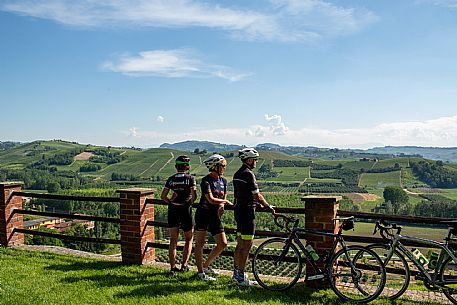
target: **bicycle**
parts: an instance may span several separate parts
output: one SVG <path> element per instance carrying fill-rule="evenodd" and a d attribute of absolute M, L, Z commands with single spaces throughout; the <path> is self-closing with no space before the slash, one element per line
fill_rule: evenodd
<path fill-rule="evenodd" d="M 413 263 L 418 270 L 416 279 L 423 280 L 426 287 L 430 290 L 441 290 L 452 303 L 457 304 L 457 252 L 450 247 L 451 236 L 457 234 L 457 221 L 444 221 L 443 223 L 448 225 L 448 232 L 443 242 L 440 242 L 422 238 L 401 235 L 402 227 L 394 223 L 391 224 L 384 220 L 376 221 L 375 228 L 373 234 L 379 229 L 380 234 L 386 243 L 382 244 L 373 244 L 366 247 L 376 252 L 383 259 L 387 274 L 387 280 L 385 289 L 383 295 L 393 300 L 401 296 L 407 289 L 409 285 L 411 275 L 411 271 L 406 259 L 407 258 Z M 410 251 L 401 241 L 411 241 L 418 242 L 426 246 L 437 247 L 441 249 L 437 259 L 427 267 L 422 253 Z"/>
<path fill-rule="evenodd" d="M 285 238 L 271 238 L 260 244 L 253 255 L 252 266 L 254 277 L 263 288 L 278 291 L 282 291 L 290 288 L 295 285 L 301 276 L 304 262 L 313 269 L 314 274 L 307 277 L 307 281 L 316 280 L 327 280 L 337 296 L 346 301 L 352 301 L 360 303 L 368 302 L 376 298 L 381 293 L 385 283 L 386 275 L 382 262 L 378 255 L 373 251 L 360 246 L 348 246 L 345 242 L 342 235 L 342 230 L 349 230 L 354 228 L 354 217 L 333 219 L 340 222 L 337 234 L 317 230 L 298 227 L 299 220 L 294 217 L 289 217 L 273 212 L 275 224 L 281 228 L 285 228 L 289 236 Z M 300 233 L 333 237 L 334 239 L 331 251 L 326 253 L 323 257 L 318 259 L 314 249 L 304 246 L 299 237 Z M 324 271 L 319 267 L 317 263 L 319 259 L 324 263 Z M 279 223 L 280 219 L 284 220 L 284 226 Z M 342 248 L 337 251 L 338 247 Z M 303 255 L 300 254 L 299 249 Z"/>

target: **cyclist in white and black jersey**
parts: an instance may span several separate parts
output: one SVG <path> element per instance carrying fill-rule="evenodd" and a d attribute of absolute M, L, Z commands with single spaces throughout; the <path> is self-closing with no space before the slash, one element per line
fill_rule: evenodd
<path fill-rule="evenodd" d="M 270 209 L 274 209 L 265 199 L 260 192 L 257 184 L 255 175 L 252 171 L 256 166 L 257 161 L 259 154 L 254 148 L 246 148 L 239 151 L 239 156 L 243 164 L 239 170 L 234 174 L 233 179 L 235 203 L 234 213 L 237 226 L 237 245 L 234 254 L 234 272 L 232 277 L 240 286 L 252 286 L 257 282 L 248 280 L 247 276 L 245 272 L 245 268 L 250 249 L 251 249 L 255 232 L 255 208 L 259 204 Z"/>
<path fill-rule="evenodd" d="M 177 169 L 177 173 L 169 177 L 162 192 L 161 197 L 164 201 L 168 203 L 168 224 L 170 237 L 169 256 L 169 260 L 171 269 L 171 273 L 180 272 L 184 272 L 189 270 L 188 263 L 192 248 L 193 232 L 192 212 L 191 211 L 193 202 L 195 201 L 197 196 L 196 191 L 196 182 L 194 177 L 187 173 L 190 168 L 190 158 L 186 156 L 179 156 L 176 160 L 175 168 Z M 184 230 L 185 244 L 182 256 L 181 270 L 176 267 L 176 251 L 179 233 L 179 229 Z M 173 192 L 171 198 L 168 197 L 170 190 Z"/>
<path fill-rule="evenodd" d="M 196 235 L 195 258 L 198 271 L 197 276 L 198 280 L 211 281 L 215 281 L 214 276 L 219 274 L 210 267 L 211 263 L 217 258 L 227 245 L 227 239 L 221 221 L 221 217 L 224 211 L 224 205 L 233 205 L 227 198 L 227 180 L 222 176 L 224 172 L 227 163 L 224 157 L 218 154 L 214 154 L 204 161 L 205 164 L 209 170 L 209 174 L 202 179 L 201 186 L 202 193 L 200 201 L 195 214 L 195 227 Z M 203 263 L 203 248 L 206 242 L 206 236 L 208 230 L 216 241 L 216 245 L 206 259 Z"/>

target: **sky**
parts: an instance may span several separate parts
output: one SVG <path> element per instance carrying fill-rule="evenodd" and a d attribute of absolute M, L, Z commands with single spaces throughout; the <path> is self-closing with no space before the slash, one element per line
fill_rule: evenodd
<path fill-rule="evenodd" d="M 457 0 L 225 0 L 221 1 L 181 0 L 0 0 L 0 141 L 30 142 L 36 140 L 62 139 L 86 144 L 120 146 L 151 147 L 188 140 L 201 140 L 253 146 L 264 142 L 290 146 L 313 146 L 333 148 L 367 148 L 390 145 L 399 146 L 407 145 L 449 147 L 457 147 Z"/>

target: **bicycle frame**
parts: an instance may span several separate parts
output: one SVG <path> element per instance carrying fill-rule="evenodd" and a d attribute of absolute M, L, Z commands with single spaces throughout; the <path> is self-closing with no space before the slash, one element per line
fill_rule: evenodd
<path fill-rule="evenodd" d="M 341 245 L 342 249 L 347 249 L 347 245 L 342 236 L 341 233 L 331 233 L 317 230 L 313 229 L 309 229 L 298 227 L 294 227 L 287 238 L 287 245 L 293 242 L 297 245 L 305 256 L 306 261 L 312 266 L 316 274 L 326 274 L 317 264 L 312 258 L 310 253 L 305 247 L 301 241 L 299 235 L 301 233 L 324 236 L 333 237 L 334 239 L 332 246 L 331 251 L 327 257 L 325 257 L 323 261 L 326 266 L 332 257 L 331 253 L 335 253 L 338 245 Z"/>
<path fill-rule="evenodd" d="M 393 255 L 394 250 L 397 249 L 408 258 L 409 258 L 418 269 L 423 276 L 432 284 L 437 286 L 442 287 L 444 283 L 451 284 L 457 284 L 457 280 L 452 280 L 443 282 L 439 281 L 437 277 L 439 272 L 439 269 L 447 257 L 451 257 L 453 261 L 457 264 L 457 258 L 456 254 L 453 250 L 448 247 L 450 239 L 451 231 L 450 227 L 448 231 L 448 236 L 445 238 L 445 242 L 439 242 L 422 238 L 397 234 L 393 238 L 389 243 L 390 244 L 390 248 L 387 254 L 387 257 L 385 261 L 389 261 Z M 401 241 L 413 241 L 421 243 L 425 246 L 429 246 L 436 247 L 441 249 L 436 266 L 434 269 L 432 274 L 425 268 L 406 246 L 403 245 Z"/>

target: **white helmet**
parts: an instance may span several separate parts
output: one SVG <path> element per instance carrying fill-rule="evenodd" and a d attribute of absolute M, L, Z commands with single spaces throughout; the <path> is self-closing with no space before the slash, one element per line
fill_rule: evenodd
<path fill-rule="evenodd" d="M 224 163 L 225 159 L 222 155 L 217 154 L 213 154 L 205 160 L 203 161 L 206 166 L 209 170 L 213 170 L 217 167 L 215 166 L 221 165 Z"/>
<path fill-rule="evenodd" d="M 253 148 L 245 148 L 240 150 L 239 149 L 239 153 L 238 157 L 242 160 L 244 160 L 248 158 L 257 158 L 259 157 L 259 153 Z"/>

